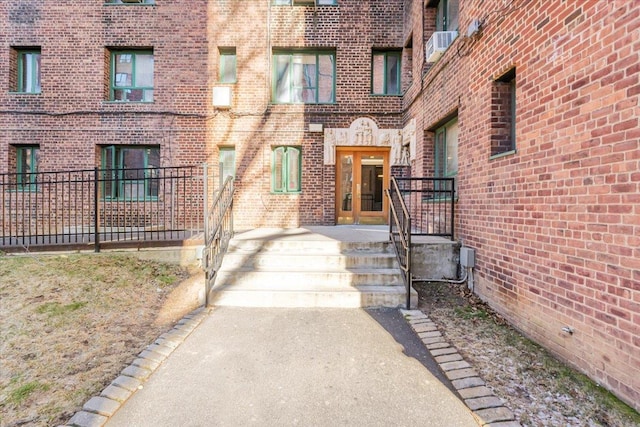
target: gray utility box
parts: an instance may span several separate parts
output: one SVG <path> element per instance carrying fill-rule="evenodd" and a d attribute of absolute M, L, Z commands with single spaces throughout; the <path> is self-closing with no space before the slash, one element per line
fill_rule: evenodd
<path fill-rule="evenodd" d="M 460 263 L 463 268 L 471 268 L 475 267 L 475 250 L 471 248 L 465 247 L 460 247 Z"/>

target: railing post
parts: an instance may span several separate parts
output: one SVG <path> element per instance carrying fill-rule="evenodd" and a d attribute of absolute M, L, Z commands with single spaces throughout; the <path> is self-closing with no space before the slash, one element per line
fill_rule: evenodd
<path fill-rule="evenodd" d="M 409 215 L 407 219 L 408 230 L 406 238 L 407 238 L 406 260 L 407 282 L 407 291 L 406 310 L 411 310 L 411 303 L 412 277 L 411 264 L 412 251 L 411 244 L 411 216 Z"/>
<path fill-rule="evenodd" d="M 99 215 L 99 203 L 98 199 L 99 195 L 99 170 L 97 166 L 94 169 L 94 252 L 100 252 L 100 241 L 99 228 L 100 224 Z"/>
<path fill-rule="evenodd" d="M 202 256 L 202 265 L 205 271 L 205 307 L 209 306 L 210 279 L 211 281 L 209 263 L 212 262 L 210 258 L 211 256 L 211 250 L 209 240 L 210 231 L 209 226 L 210 222 L 209 217 L 209 205 L 208 164 L 204 163 L 202 167 L 203 169 L 203 204 L 204 226 L 204 246 Z"/>
<path fill-rule="evenodd" d="M 454 240 L 454 228 L 455 220 L 454 222 L 455 216 L 455 178 L 451 178 L 451 196 L 450 209 L 451 211 L 450 220 L 451 240 Z"/>
<path fill-rule="evenodd" d="M 203 193 L 204 191 L 203 200 L 204 227 L 204 233 L 205 243 L 207 240 L 207 234 L 209 229 L 208 224 L 209 223 L 208 216 L 208 203 L 209 205 L 208 196 L 208 166 L 205 162 L 202 167 L 203 167 Z"/>

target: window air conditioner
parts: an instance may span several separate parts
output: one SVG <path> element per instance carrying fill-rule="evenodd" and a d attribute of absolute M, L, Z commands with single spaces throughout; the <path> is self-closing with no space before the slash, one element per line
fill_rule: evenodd
<path fill-rule="evenodd" d="M 228 86 L 218 86 L 213 88 L 213 100 L 212 102 L 214 107 L 221 108 L 230 108 L 231 106 L 232 91 L 231 90 L 232 88 Z"/>
<path fill-rule="evenodd" d="M 439 32 L 434 32 L 428 41 L 426 47 L 426 63 L 432 63 L 437 61 L 447 49 L 457 36 L 458 35 L 457 31 L 437 31 Z"/>

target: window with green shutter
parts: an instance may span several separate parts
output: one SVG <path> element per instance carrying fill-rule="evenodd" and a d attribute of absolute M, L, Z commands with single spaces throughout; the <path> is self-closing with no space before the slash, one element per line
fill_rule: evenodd
<path fill-rule="evenodd" d="M 301 147 L 285 146 L 274 147 L 272 154 L 272 191 L 275 193 L 299 193 L 301 190 Z"/>

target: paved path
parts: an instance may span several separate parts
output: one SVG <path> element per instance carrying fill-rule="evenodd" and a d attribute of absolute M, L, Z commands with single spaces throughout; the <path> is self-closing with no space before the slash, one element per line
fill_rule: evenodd
<path fill-rule="evenodd" d="M 438 372 L 421 342 L 396 310 L 326 309 L 265 309 L 220 307 L 214 309 L 129 400 L 110 419 L 107 426 L 288 426 L 478 426 L 469 409 L 436 376 Z"/>

